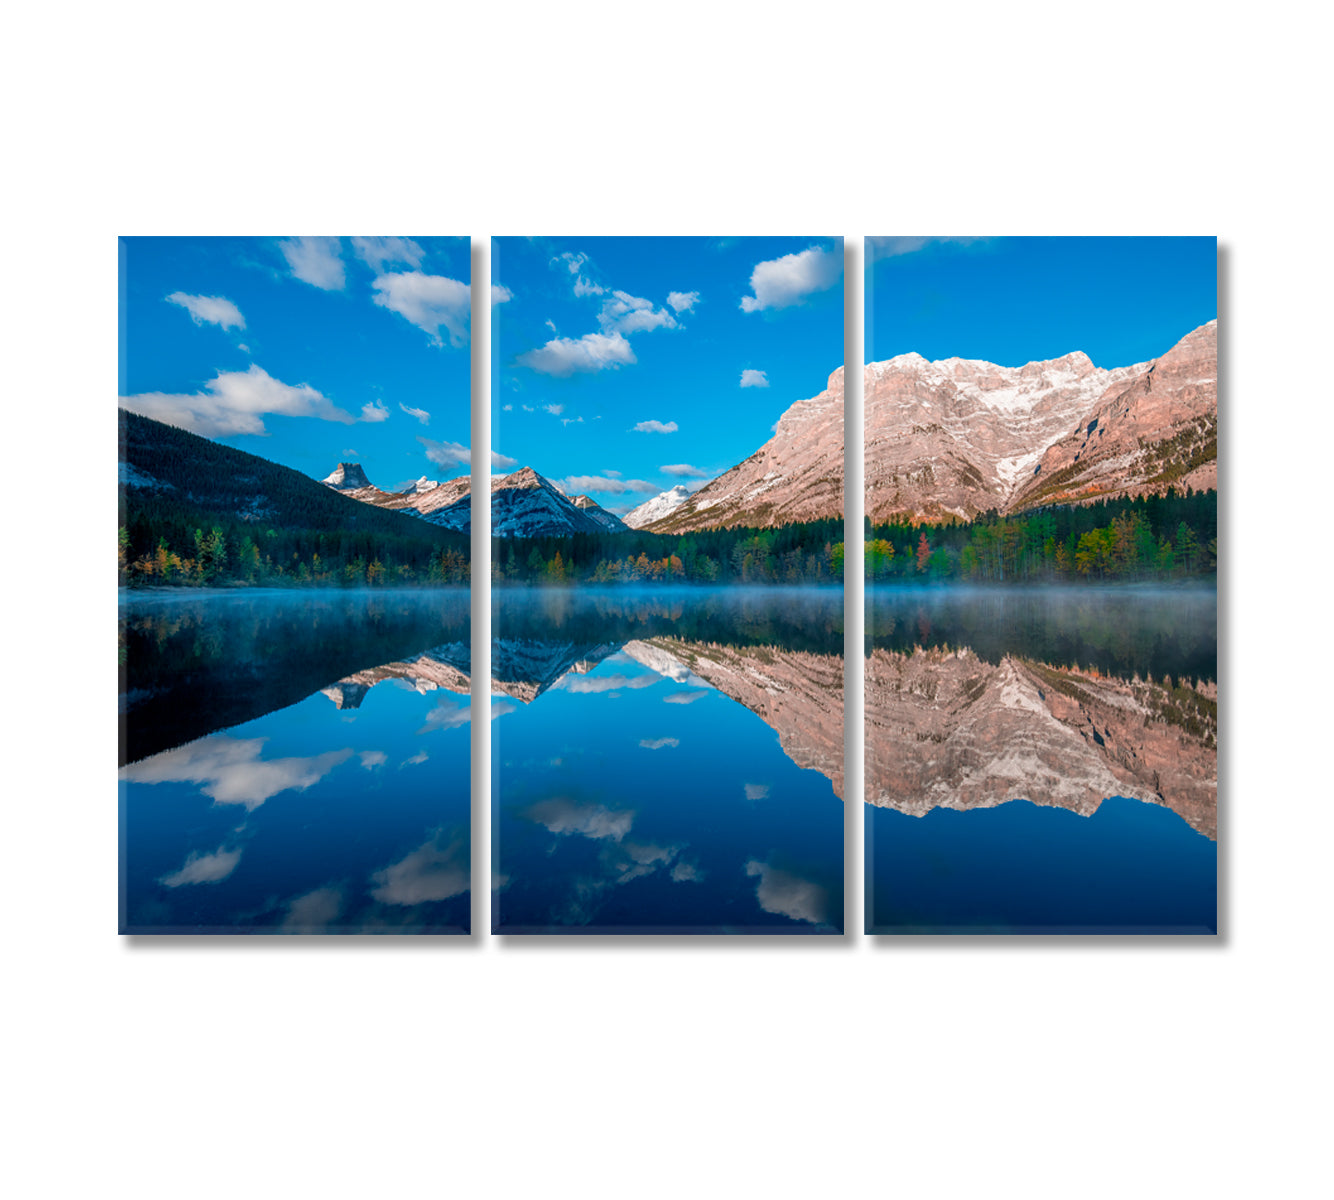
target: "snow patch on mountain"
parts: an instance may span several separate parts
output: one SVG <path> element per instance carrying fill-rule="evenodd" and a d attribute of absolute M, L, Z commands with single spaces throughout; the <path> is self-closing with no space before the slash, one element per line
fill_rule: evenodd
<path fill-rule="evenodd" d="M 685 485 L 678 484 L 669 490 L 661 493 L 633 509 L 622 518 L 624 524 L 631 528 L 641 528 L 663 518 L 689 499 L 691 493 Z"/>

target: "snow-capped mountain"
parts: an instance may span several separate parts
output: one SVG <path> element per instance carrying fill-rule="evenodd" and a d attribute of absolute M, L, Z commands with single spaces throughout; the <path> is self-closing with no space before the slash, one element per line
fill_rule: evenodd
<path fill-rule="evenodd" d="M 558 536 L 579 533 L 602 533 L 607 529 L 602 520 L 570 500 L 558 487 L 529 467 L 524 467 L 507 475 L 493 478 L 491 484 L 491 506 L 492 536 L 500 537 Z"/>
<path fill-rule="evenodd" d="M 371 484 L 360 463 L 340 463 L 332 473 L 320 482 L 354 499 L 383 508 L 403 511 L 448 528 L 467 529 L 467 524 L 457 525 L 458 513 L 444 514 L 462 498 L 465 502 L 470 493 L 471 479 L 466 475 L 441 483 L 421 477 L 402 492 L 387 492 Z"/>
<path fill-rule="evenodd" d="M 754 454 L 643 527 L 655 532 L 676 533 L 697 529 L 745 526 L 767 527 L 843 515 L 843 467 L 844 373 L 841 367 L 830 376 L 825 390 L 815 397 L 793 403 L 777 422 L 773 436 Z"/>
<path fill-rule="evenodd" d="M 1082 415 L 1073 432 L 1048 447 L 1036 467 L 1012 497 L 1010 508 L 1027 508 L 1038 504 L 1073 503 L 1121 495 L 1162 492 L 1169 486 L 1202 490 L 1217 489 L 1217 323 L 1213 320 L 1184 337 L 1171 350 L 1128 381 L 1108 388 L 1091 410 Z"/>
<path fill-rule="evenodd" d="M 665 517 L 691 497 L 686 485 L 678 485 L 657 495 L 633 509 L 622 518 L 624 524 L 631 528 L 643 528 Z"/>
<path fill-rule="evenodd" d="M 959 357 L 932 362 L 913 352 L 864 367 L 866 512 L 874 522 L 969 519 L 986 510 L 1013 511 L 1043 503 L 1063 503 L 1166 488 L 1172 482 L 1199 487 L 1216 486 L 1216 451 L 1210 441 L 1216 420 L 1215 322 L 1191 333 L 1161 359 L 1112 369 L 1097 368 L 1082 351 L 1013 368 Z"/>

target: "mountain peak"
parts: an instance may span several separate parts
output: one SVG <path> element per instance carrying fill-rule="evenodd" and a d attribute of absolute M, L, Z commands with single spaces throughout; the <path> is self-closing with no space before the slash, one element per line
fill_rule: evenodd
<path fill-rule="evenodd" d="M 497 476 L 492 479 L 492 491 L 499 488 L 510 489 L 518 488 L 528 489 L 546 486 L 555 490 L 553 485 L 531 467 L 525 466 L 504 476 Z"/>
<path fill-rule="evenodd" d="M 361 465 L 357 463 L 339 463 L 335 470 L 321 482 L 337 490 L 352 490 L 372 486 Z"/>

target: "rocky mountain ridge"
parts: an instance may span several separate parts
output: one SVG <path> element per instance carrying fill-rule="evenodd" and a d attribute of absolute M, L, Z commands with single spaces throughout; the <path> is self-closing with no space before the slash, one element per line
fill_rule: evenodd
<path fill-rule="evenodd" d="M 844 370 L 840 367 L 829 377 L 826 389 L 815 397 L 792 404 L 776 422 L 773 436 L 748 458 L 715 479 L 662 516 L 642 525 L 653 532 L 680 533 L 700 529 L 742 526 L 769 527 L 843 515 L 844 400 Z"/>
<path fill-rule="evenodd" d="M 592 533 L 625 530 L 623 522 L 584 494 L 570 499 L 559 487 L 527 466 L 508 474 L 491 478 L 493 537 L 559 536 L 574 533 Z M 422 477 L 402 492 L 386 492 L 371 484 L 359 464 L 341 463 L 322 483 L 346 496 L 377 507 L 405 511 L 440 526 L 466 533 L 471 530 L 471 478 L 465 475 L 441 484 Z"/>
<path fill-rule="evenodd" d="M 874 522 L 916 523 L 971 518 L 988 509 L 1011 512 L 1050 503 L 1068 503 L 1165 491 L 1168 486 L 1216 487 L 1216 320 L 1189 333 L 1158 360 L 1111 369 L 1097 368 L 1082 351 L 1013 368 L 978 360 L 953 358 L 932 362 L 913 352 L 864 367 L 867 513 Z"/>

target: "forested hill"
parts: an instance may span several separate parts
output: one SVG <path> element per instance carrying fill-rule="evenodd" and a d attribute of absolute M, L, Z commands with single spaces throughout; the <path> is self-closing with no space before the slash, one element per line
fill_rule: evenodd
<path fill-rule="evenodd" d="M 120 459 L 120 562 L 122 583 L 199 584 L 301 582 L 340 583 L 418 582 L 465 582 L 469 536 L 437 527 L 418 518 L 360 503 L 290 468 L 122 409 L 119 413 Z"/>

